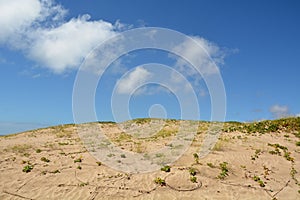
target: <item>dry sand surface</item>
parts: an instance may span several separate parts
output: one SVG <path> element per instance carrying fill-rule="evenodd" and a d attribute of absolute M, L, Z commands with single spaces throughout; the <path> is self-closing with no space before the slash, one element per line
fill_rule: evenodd
<path fill-rule="evenodd" d="M 173 120 L 166 121 L 142 119 L 125 122 L 121 124 L 109 123 L 95 123 L 76 125 L 65 125 L 36 130 L 7 136 L 0 137 L 0 199 L 157 199 L 269 199 L 288 199 L 293 200 L 300 199 L 300 161 L 299 126 L 299 118 L 294 118 L 283 122 L 278 120 L 274 130 L 273 122 L 252 124 L 225 123 L 219 138 L 216 144 L 208 155 L 202 158 L 197 158 L 211 122 L 190 122 L 194 124 L 197 123 L 197 131 L 191 145 L 183 156 L 170 165 L 170 173 L 160 170 L 144 173 L 128 173 L 116 170 L 92 156 L 87 149 L 91 150 L 91 146 L 87 147 L 83 144 L 82 139 L 78 134 L 78 130 L 83 130 L 87 133 L 96 132 L 97 128 L 101 129 L 113 144 L 124 150 L 144 154 L 165 147 L 174 138 L 178 130 L 179 121 Z M 126 156 L 112 155 L 105 155 L 109 158 L 114 156 L 121 165 Z"/>

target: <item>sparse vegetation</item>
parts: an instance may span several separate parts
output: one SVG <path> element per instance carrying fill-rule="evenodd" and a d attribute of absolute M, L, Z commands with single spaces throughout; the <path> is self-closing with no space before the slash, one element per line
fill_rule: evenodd
<path fill-rule="evenodd" d="M 132 141 L 132 136 L 126 133 L 123 132 L 117 135 L 119 136 L 117 138 L 112 141 L 116 142 L 127 142 Z"/>
<path fill-rule="evenodd" d="M 237 131 L 245 133 L 267 133 L 276 132 L 280 130 L 283 131 L 288 132 L 292 132 L 295 136 L 300 138 L 300 117 L 292 117 L 290 118 L 286 118 L 275 120 L 267 120 L 258 122 L 248 123 L 230 122 L 226 122 L 224 127 L 223 130 L 225 132 L 232 132 Z"/>
<path fill-rule="evenodd" d="M 260 187 L 265 187 L 265 183 L 259 178 L 261 177 L 255 176 L 254 175 L 253 180 L 259 183 Z"/>
<path fill-rule="evenodd" d="M 219 175 L 218 174 L 218 178 L 223 180 L 224 178 L 228 176 L 228 170 L 229 172 L 227 165 L 229 164 L 226 162 L 221 163 L 219 164 L 220 166 L 221 171 Z"/>
<path fill-rule="evenodd" d="M 161 186 L 166 186 L 166 184 L 165 180 L 159 177 L 157 177 L 154 181 L 155 183 L 160 185 Z"/>
<path fill-rule="evenodd" d="M 90 185 L 88 184 L 90 183 L 86 182 L 87 183 L 83 182 L 81 183 L 77 186 L 82 187 L 83 187 L 87 185 Z"/>
<path fill-rule="evenodd" d="M 37 153 L 41 153 L 42 152 L 41 149 L 37 149 L 36 152 Z"/>
<path fill-rule="evenodd" d="M 4 151 L 8 151 L 16 153 L 20 153 L 22 154 L 27 153 L 25 152 L 32 148 L 32 146 L 27 144 L 17 144 L 19 145 L 15 145 L 9 148 L 4 149 Z"/>
<path fill-rule="evenodd" d="M 126 158 L 126 155 L 125 154 L 121 154 L 120 157 L 122 158 Z"/>
<path fill-rule="evenodd" d="M 67 142 L 60 142 L 57 144 L 62 145 L 69 145 L 69 143 Z"/>
<path fill-rule="evenodd" d="M 256 160 L 258 158 L 260 157 L 258 156 L 262 154 L 262 151 L 260 149 L 256 149 L 255 152 L 255 154 L 251 156 L 251 160 Z"/>
<path fill-rule="evenodd" d="M 99 166 L 103 165 L 102 164 L 102 163 L 98 161 L 98 162 L 95 163 Z"/>
<path fill-rule="evenodd" d="M 74 163 L 81 163 L 82 162 L 82 158 L 81 157 L 76 159 L 75 158 Z"/>
<path fill-rule="evenodd" d="M 108 157 L 112 157 L 116 155 L 111 153 L 106 156 Z"/>
<path fill-rule="evenodd" d="M 197 153 L 194 153 L 193 156 L 196 163 L 199 163 L 199 157 Z"/>
<path fill-rule="evenodd" d="M 215 168 L 215 166 L 211 163 L 207 163 L 207 167 L 208 166 L 211 168 Z"/>
<path fill-rule="evenodd" d="M 172 171 L 171 170 L 171 167 L 169 166 L 165 166 L 161 168 L 161 171 L 168 172 Z"/>
<path fill-rule="evenodd" d="M 41 161 L 46 162 L 50 162 L 50 160 L 44 157 L 43 158 L 42 156 Z"/>
<path fill-rule="evenodd" d="M 196 169 L 195 168 L 191 168 L 190 167 L 189 172 L 191 176 L 195 176 L 197 173 Z"/>
<path fill-rule="evenodd" d="M 300 146 L 300 141 L 298 141 L 297 143 L 296 141 L 296 146 Z"/>
<path fill-rule="evenodd" d="M 61 173 L 60 172 L 59 170 L 56 170 L 49 172 L 55 174 L 57 173 Z"/>
<path fill-rule="evenodd" d="M 32 168 L 33 170 L 33 165 L 28 165 L 24 166 L 24 167 L 22 171 L 26 173 L 31 172 Z"/>
<path fill-rule="evenodd" d="M 281 154 L 280 150 L 282 150 L 284 154 L 283 153 L 284 158 L 285 158 L 289 161 L 294 162 L 294 158 L 290 156 L 291 154 L 292 153 L 288 151 L 288 148 L 277 143 L 276 144 L 272 144 L 268 143 L 268 146 L 270 146 L 276 149 L 268 152 L 271 154 L 276 154 L 280 156 L 281 156 Z"/>
<path fill-rule="evenodd" d="M 197 177 L 193 176 L 192 177 L 191 175 L 190 180 L 192 183 L 197 183 Z"/>
<path fill-rule="evenodd" d="M 135 122 L 137 124 L 143 124 L 148 123 L 152 120 L 149 118 L 136 118 L 138 119 L 134 119 L 133 122 Z"/>
<path fill-rule="evenodd" d="M 81 170 L 83 168 L 81 166 L 77 166 L 77 169 Z"/>

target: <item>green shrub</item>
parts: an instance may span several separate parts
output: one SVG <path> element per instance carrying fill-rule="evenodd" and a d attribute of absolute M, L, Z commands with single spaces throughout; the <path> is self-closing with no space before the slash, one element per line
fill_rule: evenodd
<path fill-rule="evenodd" d="M 74 160 L 74 163 L 81 163 L 82 162 L 82 158 L 81 157 L 79 158 Z"/>
<path fill-rule="evenodd" d="M 23 169 L 22 171 L 28 173 L 29 171 L 30 173 L 33 168 L 33 166 L 31 165 L 26 165 Z"/>
<path fill-rule="evenodd" d="M 263 181 L 261 180 L 258 181 L 258 182 L 261 187 L 265 187 L 265 185 Z"/>
<path fill-rule="evenodd" d="M 165 166 L 161 168 L 161 171 L 170 172 L 171 167 L 169 166 Z"/>
<path fill-rule="evenodd" d="M 300 146 L 300 141 L 298 141 L 297 143 L 296 141 L 296 146 Z"/>
<path fill-rule="evenodd" d="M 219 164 L 221 169 L 221 171 L 219 175 L 218 176 L 219 179 L 223 179 L 228 176 L 228 170 L 229 172 L 227 165 L 229 164 L 226 162 L 221 163 Z"/>
<path fill-rule="evenodd" d="M 165 186 L 166 184 L 165 180 L 159 177 L 157 177 L 154 181 L 155 183 L 160 185 L 161 186 Z"/>
<path fill-rule="evenodd" d="M 192 183 L 197 183 L 197 177 L 193 176 L 192 177 L 191 175 L 190 180 Z"/>
<path fill-rule="evenodd" d="M 199 157 L 197 153 L 194 153 L 193 156 L 196 163 L 199 163 Z"/>
<path fill-rule="evenodd" d="M 253 180 L 257 182 L 258 181 L 260 180 L 260 177 L 256 176 L 255 177 L 254 175 Z"/>
<path fill-rule="evenodd" d="M 191 176 L 195 176 L 197 173 L 196 169 L 195 168 L 191 168 L 190 167 L 189 172 Z"/>

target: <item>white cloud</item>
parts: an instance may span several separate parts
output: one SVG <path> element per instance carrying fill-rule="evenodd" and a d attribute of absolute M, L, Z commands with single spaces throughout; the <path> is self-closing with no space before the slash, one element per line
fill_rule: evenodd
<path fill-rule="evenodd" d="M 290 113 L 289 114 L 289 110 L 288 106 L 284 106 L 283 104 L 283 106 L 279 105 L 272 105 L 274 106 L 270 107 L 269 111 L 270 111 L 274 118 L 278 118 L 287 117 Z"/>
<path fill-rule="evenodd" d="M 142 67 L 136 67 L 135 69 L 128 74 L 127 74 L 122 78 L 118 81 L 116 91 L 121 94 L 130 94 L 140 87 L 141 86 L 149 79 L 150 79 L 152 75 L 153 74 Z"/>
<path fill-rule="evenodd" d="M 300 117 L 300 113 L 299 113 L 295 115 L 297 116 L 295 117 Z"/>
<path fill-rule="evenodd" d="M 204 75 L 209 75 L 219 73 L 219 68 L 216 66 L 224 63 L 225 52 L 221 50 L 221 48 L 205 39 L 200 37 L 192 37 L 192 40 L 187 40 L 183 42 L 177 46 L 173 49 L 176 53 L 189 61 L 193 64 L 196 69 L 189 67 L 186 61 L 179 57 L 177 57 L 177 62 L 175 66 L 177 67 L 179 71 L 184 73 L 190 76 L 195 76 L 195 75 L 199 77 L 199 71 Z"/>
<path fill-rule="evenodd" d="M 118 21 L 115 25 L 101 20 L 95 21 L 90 21 L 90 15 L 84 15 L 77 18 L 73 18 L 65 22 L 64 17 L 67 11 L 52 0 L 0 0 L 0 43 L 4 43 L 12 48 L 23 51 L 27 57 L 38 63 L 41 67 L 46 67 L 57 73 L 61 73 L 68 69 L 78 68 L 84 57 L 99 43 L 115 35 L 117 29 L 124 26 Z"/>
<path fill-rule="evenodd" d="M 18 32 L 23 32 L 26 27 L 30 26 L 32 22 L 38 18 L 42 9 L 41 3 L 37 0 L 0 0 L 0 11 L 1 9 L 0 16 L 0 42 L 4 42 L 10 37 Z"/>
<path fill-rule="evenodd" d="M 77 68 L 82 60 L 92 49 L 96 45 L 108 38 L 114 35 L 114 28 L 112 24 L 102 21 L 88 21 L 89 16 L 85 15 L 85 16 L 79 18 L 73 19 L 66 23 L 65 23 L 58 27 L 51 29 L 43 29 L 38 31 L 34 33 L 35 39 L 33 46 L 29 50 L 29 57 L 38 62 L 46 66 L 50 67 L 56 72 L 62 72 L 68 68 Z"/>

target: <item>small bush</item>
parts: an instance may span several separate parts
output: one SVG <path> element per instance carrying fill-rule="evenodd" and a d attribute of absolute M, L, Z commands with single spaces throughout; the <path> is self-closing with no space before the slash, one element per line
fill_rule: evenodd
<path fill-rule="evenodd" d="M 50 160 L 44 157 L 43 158 L 42 156 L 41 161 L 46 162 L 50 162 Z"/>
<path fill-rule="evenodd" d="M 41 153 L 41 149 L 37 149 L 36 152 L 37 153 Z"/>
<path fill-rule="evenodd" d="M 165 166 L 161 168 L 161 171 L 170 172 L 171 167 L 169 166 Z"/>
<path fill-rule="evenodd" d="M 253 180 L 259 183 L 260 187 L 265 187 L 265 183 L 259 178 L 261 177 L 255 176 L 254 175 Z"/>
<path fill-rule="evenodd" d="M 165 180 L 159 177 L 157 177 L 154 181 L 155 183 L 160 185 L 161 186 L 165 186 L 166 184 Z"/>
<path fill-rule="evenodd" d="M 288 152 L 286 152 L 285 151 L 284 156 L 286 159 L 287 160 L 293 162 L 294 162 L 294 158 L 289 155 L 292 153 Z"/>
<path fill-rule="evenodd" d="M 193 176 L 192 177 L 191 175 L 190 180 L 192 183 L 197 183 L 197 177 Z"/>
<path fill-rule="evenodd" d="M 189 172 L 191 176 L 195 176 L 197 174 L 196 169 L 192 168 L 191 169 L 190 167 Z"/>
<path fill-rule="evenodd" d="M 199 161 L 199 157 L 197 153 L 194 153 L 193 156 L 196 163 L 200 162 Z"/>
<path fill-rule="evenodd" d="M 79 187 L 83 187 L 89 184 L 88 182 L 86 183 L 83 182 L 78 185 Z"/>
<path fill-rule="evenodd" d="M 96 162 L 97 165 L 100 166 L 103 164 L 100 162 Z"/>
<path fill-rule="evenodd" d="M 255 177 L 254 175 L 253 180 L 257 182 L 258 181 L 260 180 L 260 177 L 256 176 Z"/>
<path fill-rule="evenodd" d="M 300 141 L 298 141 L 297 143 L 296 141 L 296 146 L 300 146 Z"/>
<path fill-rule="evenodd" d="M 83 168 L 80 166 L 78 166 L 77 169 L 81 170 Z"/>
<path fill-rule="evenodd" d="M 28 173 L 29 171 L 30 173 L 33 168 L 33 166 L 31 165 L 26 165 L 23 169 L 22 171 Z"/>
<path fill-rule="evenodd" d="M 265 183 L 261 180 L 258 181 L 258 182 L 261 187 L 265 187 Z"/>
<path fill-rule="evenodd" d="M 74 160 L 74 163 L 81 163 L 82 162 L 82 158 L 81 157 L 79 158 Z"/>
<path fill-rule="evenodd" d="M 218 178 L 223 180 L 224 178 L 228 176 L 228 170 L 229 172 L 227 165 L 229 164 L 226 162 L 222 162 L 224 163 L 220 163 L 221 172 L 220 173 L 218 176 Z"/>

